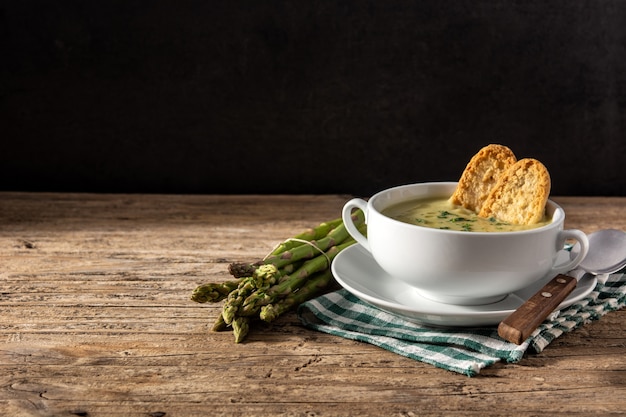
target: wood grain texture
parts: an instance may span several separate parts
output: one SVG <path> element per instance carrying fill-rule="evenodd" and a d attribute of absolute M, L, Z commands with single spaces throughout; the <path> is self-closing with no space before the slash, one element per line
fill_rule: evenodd
<path fill-rule="evenodd" d="M 196 304 L 188 299 L 197 284 L 227 279 L 227 263 L 261 258 L 278 242 L 316 223 L 338 217 L 347 195 L 312 196 L 217 196 L 50 194 L 0 193 L 0 409 L 5 416 L 152 416 L 249 415 L 316 416 L 374 415 L 500 415 L 506 410 L 507 415 L 620 415 L 626 408 L 626 311 L 614 312 L 554 341 L 542 354 L 529 355 L 517 364 L 496 364 L 473 379 L 407 359 L 372 346 L 304 329 L 292 312 L 261 328 L 253 329 L 245 343 L 234 345 L 231 333 L 210 333 L 209 328 L 220 311 L 220 305 Z M 607 226 L 626 230 L 625 198 L 563 198 L 554 199 L 567 211 L 566 227 L 590 232 Z"/>

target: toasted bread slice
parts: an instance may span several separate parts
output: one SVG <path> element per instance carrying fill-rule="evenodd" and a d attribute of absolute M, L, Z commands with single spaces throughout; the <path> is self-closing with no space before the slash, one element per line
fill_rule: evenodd
<path fill-rule="evenodd" d="M 479 213 L 481 217 L 493 217 L 499 220 L 515 224 L 523 224 L 528 225 L 537 223 L 543 219 L 545 212 L 545 206 L 550 192 L 551 182 L 548 170 L 540 161 L 530 158 L 520 160 L 513 165 L 502 175 L 484 203 Z"/>
<path fill-rule="evenodd" d="M 484 202 L 501 176 L 510 166 L 514 164 L 517 160 L 511 149 L 505 146 L 497 144 L 491 144 L 484 147 L 471 158 L 460 178 L 457 187 L 452 195 L 450 199 L 451 203 L 462 206 L 477 213 L 480 211 Z"/>

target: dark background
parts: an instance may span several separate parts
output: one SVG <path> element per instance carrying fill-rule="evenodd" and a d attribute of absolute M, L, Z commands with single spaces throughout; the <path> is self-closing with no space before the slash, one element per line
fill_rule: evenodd
<path fill-rule="evenodd" d="M 519 157 L 536 157 L 552 172 L 552 195 L 626 195 L 626 1 L 525 1 L 485 0 L 373 1 L 216 1 L 162 0 L 60 1 L 0 0 L 0 190 L 39 191 L 201 193 L 344 193 L 367 196 L 385 187 L 412 182 L 457 179 L 471 156 L 488 142 L 509 145 Z"/>

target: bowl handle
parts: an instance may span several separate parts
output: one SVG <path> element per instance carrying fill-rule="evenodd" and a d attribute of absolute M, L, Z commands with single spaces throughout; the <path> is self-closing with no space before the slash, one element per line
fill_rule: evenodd
<path fill-rule="evenodd" d="M 368 214 L 367 209 L 367 202 L 364 200 L 359 198 L 355 198 L 348 201 L 344 206 L 342 212 L 342 218 L 345 226 L 350 235 L 362 246 L 371 253 L 371 249 L 367 239 L 358 229 L 355 225 L 352 218 L 352 213 L 353 209 L 361 209 L 365 217 L 365 222 L 367 223 Z"/>
<path fill-rule="evenodd" d="M 579 265 L 587 254 L 589 247 L 589 242 L 586 234 L 580 230 L 574 229 L 560 231 L 557 242 L 557 247 L 562 249 L 567 239 L 572 239 L 577 241 L 580 246 L 580 251 L 574 258 L 564 263 L 558 265 L 554 265 L 551 271 L 551 274 L 562 274 L 574 269 Z"/>

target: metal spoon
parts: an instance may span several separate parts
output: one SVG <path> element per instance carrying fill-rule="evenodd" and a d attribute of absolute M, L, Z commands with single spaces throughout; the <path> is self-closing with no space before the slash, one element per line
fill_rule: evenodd
<path fill-rule="evenodd" d="M 626 266 L 626 232 L 614 229 L 605 229 L 593 233 L 588 236 L 589 242 L 589 251 L 578 267 L 567 275 L 559 274 L 554 278 L 510 315 L 499 324 L 498 331 L 499 336 L 513 343 L 520 344 L 527 339 L 537 327 L 571 293 L 579 281 L 587 272 L 595 275 L 604 274 L 610 274 L 618 271 Z M 578 249 L 577 245 L 571 250 L 575 253 Z"/>
<path fill-rule="evenodd" d="M 588 237 L 590 249 L 585 257 L 578 266 L 577 270 L 582 270 L 595 275 L 615 273 L 626 266 L 626 232 L 614 229 L 605 229 L 590 234 Z M 577 244 L 571 249 L 574 254 L 579 251 L 579 245 Z"/>

